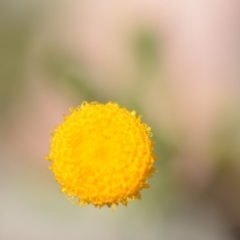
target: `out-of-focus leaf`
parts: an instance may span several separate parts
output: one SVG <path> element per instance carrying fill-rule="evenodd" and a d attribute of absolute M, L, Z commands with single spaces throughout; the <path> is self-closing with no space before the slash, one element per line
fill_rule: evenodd
<path fill-rule="evenodd" d="M 29 48 L 35 28 L 41 14 L 40 8 L 34 4 L 28 4 L 28 2 L 21 1 L 21 5 L 18 1 L 5 1 L 0 1 L 0 106 L 2 119 L 10 112 L 19 97 L 26 89 L 26 62 Z"/>
<path fill-rule="evenodd" d="M 69 54 L 65 53 L 59 47 L 56 51 L 56 48 L 52 47 L 52 48 L 44 53 L 42 63 L 44 73 L 45 72 L 51 76 L 50 80 L 53 80 L 55 84 L 66 91 L 70 91 L 70 94 L 75 96 L 77 100 L 83 97 L 87 101 L 103 101 L 107 100 L 104 96 L 95 89 L 91 84 L 89 75 L 85 69 L 83 62 L 79 64 L 79 61 L 73 59 Z"/>
<path fill-rule="evenodd" d="M 146 29 L 140 29 L 137 33 L 137 34 L 133 36 L 133 40 L 132 45 L 134 57 L 140 74 L 151 74 L 155 71 L 156 67 L 159 67 L 159 40 L 158 40 L 156 35 L 153 31 Z"/>
<path fill-rule="evenodd" d="M 216 134 L 214 139 L 213 140 L 213 151 L 214 156 L 218 159 L 219 165 L 221 168 L 225 168 L 233 166 L 237 163 L 238 164 L 240 156 L 240 124 L 239 126 L 240 120 L 240 109 L 239 105 L 236 104 L 234 110 L 229 112 L 227 111 L 224 115 L 219 121 L 219 123 L 216 128 Z"/>

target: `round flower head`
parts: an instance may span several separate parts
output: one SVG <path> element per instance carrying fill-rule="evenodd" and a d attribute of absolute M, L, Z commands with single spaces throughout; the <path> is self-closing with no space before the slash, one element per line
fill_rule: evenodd
<path fill-rule="evenodd" d="M 69 116 L 65 116 L 65 121 L 56 128 L 52 135 L 50 154 L 45 158 L 53 163 L 50 168 L 54 174 L 56 179 L 62 186 L 61 191 L 70 199 L 77 199 L 77 204 L 92 204 L 97 207 L 118 205 L 119 202 L 126 206 L 129 199 L 141 198 L 140 193 L 141 189 L 149 187 L 147 180 L 155 170 L 153 167 L 155 157 L 153 153 L 152 141 L 150 140 L 151 132 L 149 127 L 145 124 L 141 122 L 141 117 L 136 117 L 135 112 L 130 112 L 115 103 L 100 104 L 95 102 L 89 103 L 85 102 L 75 109 L 70 109 L 71 113 Z"/>

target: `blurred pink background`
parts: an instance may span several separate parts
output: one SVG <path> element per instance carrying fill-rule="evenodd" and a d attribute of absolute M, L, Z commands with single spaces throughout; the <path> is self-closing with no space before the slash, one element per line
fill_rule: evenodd
<path fill-rule="evenodd" d="M 53 1 L 1 0 L 0 5 L 0 182 L 1 188 L 0 211 L 0 239 L 6 240 L 39 239 L 117 239 L 163 239 L 168 240 L 183 239 L 203 240 L 240 239 L 240 2 L 236 0 L 210 1 L 206 0 L 186 1 L 142 0 L 118 1 Z M 113 213 L 107 208 L 99 210 L 89 206 L 78 207 L 70 203 L 59 191 L 59 187 L 48 168 L 49 163 L 43 159 L 49 152 L 50 130 L 63 120 L 63 114 L 69 114 L 69 107 L 80 105 L 83 100 L 104 102 L 115 101 L 130 110 L 135 109 L 152 128 L 156 154 L 159 158 L 155 165 L 158 171 L 150 181 L 151 189 L 142 192 L 142 200 L 130 203 L 128 207 L 119 207 Z"/>

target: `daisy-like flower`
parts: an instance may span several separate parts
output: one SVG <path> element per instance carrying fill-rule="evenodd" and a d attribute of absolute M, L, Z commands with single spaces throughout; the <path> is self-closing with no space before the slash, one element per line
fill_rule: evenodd
<path fill-rule="evenodd" d="M 147 180 L 155 170 L 153 165 L 156 158 L 153 153 L 153 145 L 150 139 L 151 135 L 151 131 L 149 127 L 141 121 L 141 116 L 137 117 L 135 111 L 130 112 L 115 103 L 110 102 L 106 104 L 102 104 L 95 102 L 90 103 L 84 102 L 80 106 L 75 109 L 70 109 L 71 113 L 69 116 L 65 116 L 64 122 L 57 127 L 52 134 L 50 154 L 45 158 L 53 163 L 50 168 L 55 176 L 55 178 L 61 185 L 61 191 L 71 200 L 77 199 L 76 203 L 80 205 L 85 204 L 92 204 L 97 207 L 102 207 L 104 204 L 110 207 L 121 203 L 127 206 L 128 200 L 141 198 L 140 191 L 144 188 L 149 188 Z"/>

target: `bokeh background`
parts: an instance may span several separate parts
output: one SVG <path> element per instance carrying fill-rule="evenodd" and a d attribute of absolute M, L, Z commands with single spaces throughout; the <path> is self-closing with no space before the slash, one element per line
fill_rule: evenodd
<path fill-rule="evenodd" d="M 193 1 L 183 0 L 122 0 L 55 1 L 39 0 L 0 0 L 0 197 L 0 240 L 63 240 L 67 239 L 142 240 L 156 239 L 173 240 L 203 240 L 240 239 L 240 2 L 236 0 L 197 0 Z M 135 109 L 152 128 L 155 153 L 158 157 L 155 166 L 158 171 L 149 181 L 151 188 L 142 192 L 142 201 L 133 201 L 126 207 L 120 206 L 113 212 L 107 208 L 97 209 L 91 206 L 75 206 L 60 193 L 59 186 L 48 169 L 49 163 L 43 159 L 48 154 L 50 137 L 49 131 L 63 120 L 63 114 L 69 114 L 69 107 L 75 107 L 85 100 L 102 102 L 115 101 L 130 110 Z"/>

